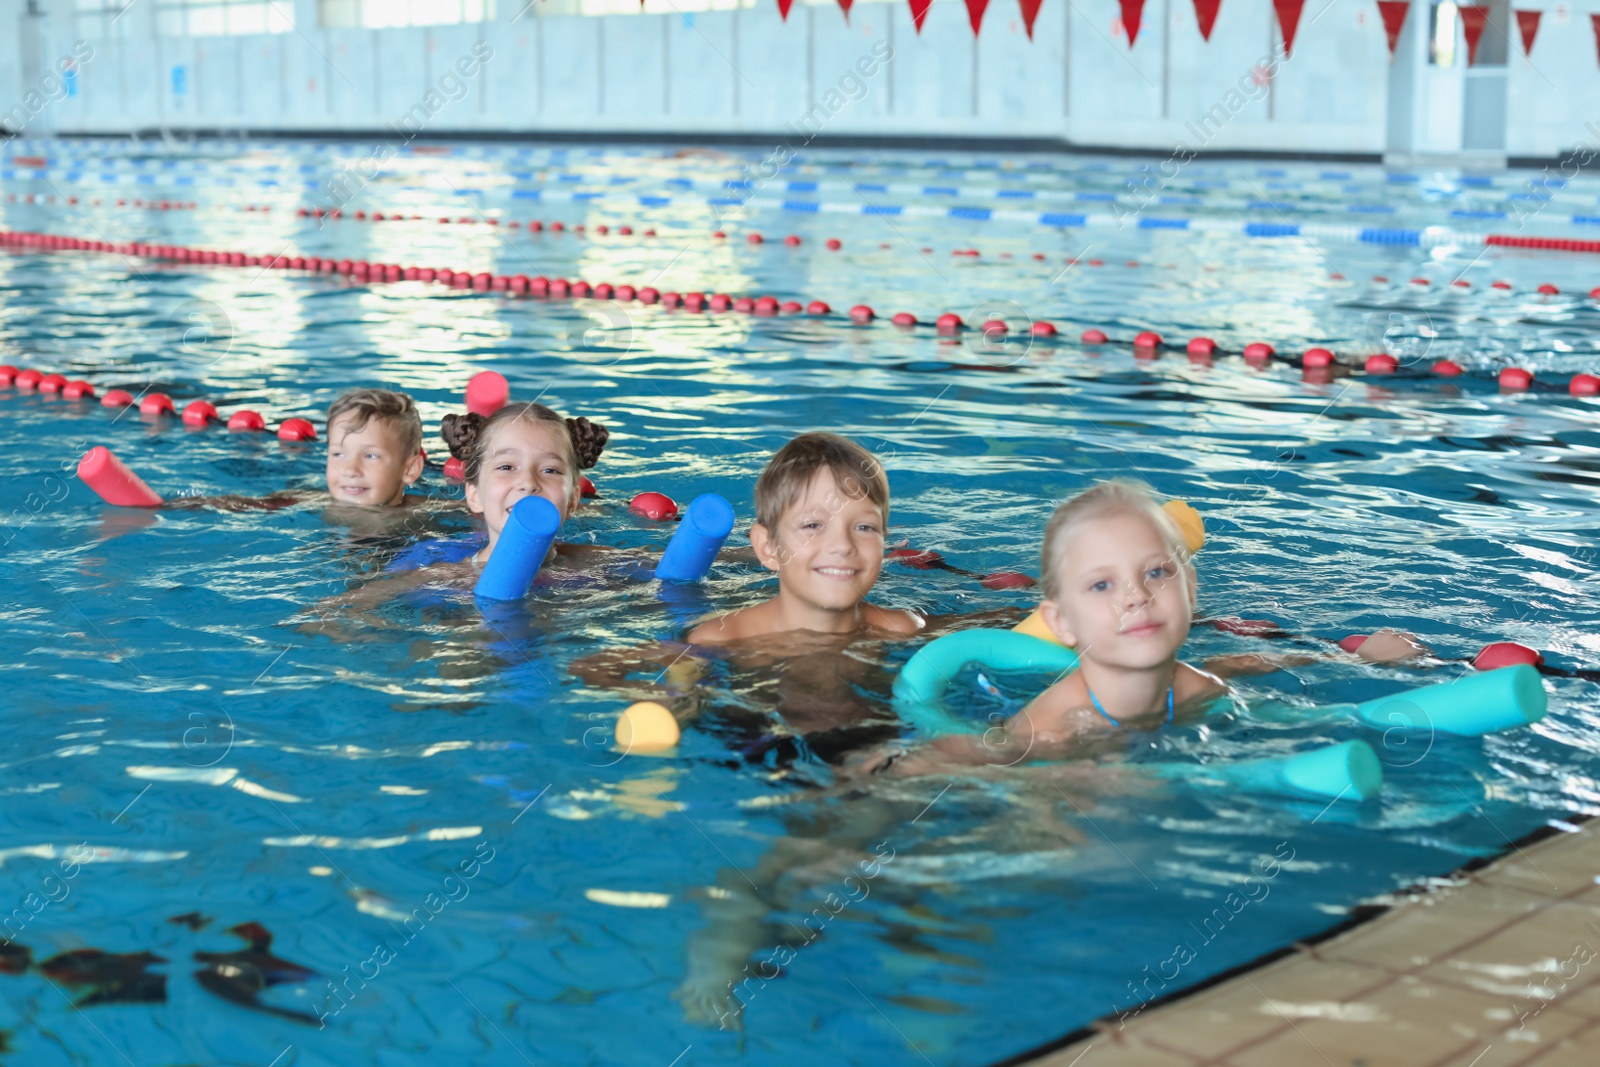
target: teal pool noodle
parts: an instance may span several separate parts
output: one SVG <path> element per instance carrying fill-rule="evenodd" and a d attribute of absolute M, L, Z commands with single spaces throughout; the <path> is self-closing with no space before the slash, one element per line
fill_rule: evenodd
<path fill-rule="evenodd" d="M 949 733 L 981 733 L 994 724 L 954 717 L 944 708 L 944 696 L 952 679 L 968 664 L 977 663 L 995 672 L 1022 671 L 1063 674 L 1077 668 L 1078 655 L 1070 648 L 1011 630 L 971 629 L 941 636 L 917 651 L 901 670 L 894 683 L 895 707 L 900 716 L 929 737 Z"/>
<path fill-rule="evenodd" d="M 656 579 L 672 582 L 695 582 L 705 577 L 713 562 L 732 530 L 735 520 L 734 510 L 729 502 L 718 494 L 702 494 L 691 502 L 668 544 L 654 573 Z"/>
<path fill-rule="evenodd" d="M 1469 737 L 1524 726 L 1542 719 L 1547 710 L 1547 697 L 1538 671 L 1532 665 L 1520 664 L 1487 671 L 1470 673 L 1454 680 L 1402 692 L 1356 705 L 1356 716 L 1374 726 L 1387 729 L 1397 728 L 1430 729 Z"/>
<path fill-rule="evenodd" d="M 1340 743 L 1286 757 L 1245 761 L 1231 764 L 1139 764 L 1164 778 L 1219 778 L 1242 790 L 1324 799 L 1362 801 L 1377 797 L 1382 785 L 1382 769 L 1376 753 L 1368 743 L 1359 740 Z"/>
<path fill-rule="evenodd" d="M 562 521 L 559 511 L 551 502 L 540 496 L 527 496 L 512 507 L 495 547 L 475 587 L 475 595 L 486 599 L 505 601 L 520 600 L 526 596 L 534 578 L 549 552 Z"/>

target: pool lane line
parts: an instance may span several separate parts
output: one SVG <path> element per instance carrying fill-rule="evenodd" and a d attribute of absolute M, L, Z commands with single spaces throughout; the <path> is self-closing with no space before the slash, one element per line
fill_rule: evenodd
<path fill-rule="evenodd" d="M 366 284 L 415 280 L 448 285 L 451 289 L 559 299 L 609 299 L 703 312 L 732 312 L 766 318 L 804 314 L 811 319 L 838 319 L 826 301 L 782 301 L 770 295 L 757 297 L 663 291 L 651 286 L 640 287 L 535 276 L 468 272 L 313 256 L 261 256 L 141 242 L 111 242 L 43 234 L 0 231 L 0 247 L 18 247 L 49 251 L 109 252 L 197 265 L 249 267 L 342 275 Z M 1276 362 L 1299 368 L 1312 383 L 1329 380 L 1347 365 L 1337 363 L 1328 349 L 1307 349 L 1327 358 L 1313 362 L 1280 356 L 1272 346 L 1256 342 L 1241 352 L 1250 363 L 1265 364 Z M 1526 368 L 1506 367 L 1496 377 L 1502 392 L 1557 392 L 1559 387 L 1539 381 Z M 1214 356 L 1227 354 L 1208 338 L 1197 337 L 1183 346 L 1192 363 L 1209 366 Z M 1371 377 L 1392 377 L 1401 369 L 1393 357 L 1380 353 L 1368 357 L 1362 369 Z M 941 336 L 956 337 L 974 330 L 954 312 L 945 312 L 932 323 Z M 1149 330 L 1133 338 L 1135 356 L 1177 349 Z M 1600 377 L 1581 372 L 1570 379 L 1567 392 L 1578 397 L 1600 395 Z M 1013 335 L 1007 324 L 993 319 L 975 328 L 988 344 Z M 1052 323 L 1038 319 L 1029 324 L 1029 338 L 1052 344 L 1060 333 Z M 855 328 L 882 321 L 869 305 L 854 305 L 846 316 Z M 1434 362 L 1429 373 L 1437 377 L 1458 377 L 1466 372 L 1451 360 Z M 1118 344 L 1101 331 L 1090 329 L 1079 338 L 1084 348 Z M 897 329 L 915 328 L 930 325 L 908 313 L 899 313 L 890 320 Z M 1589 297 L 1600 302 L 1600 288 Z M 280 425 L 280 437 L 290 427 Z"/>

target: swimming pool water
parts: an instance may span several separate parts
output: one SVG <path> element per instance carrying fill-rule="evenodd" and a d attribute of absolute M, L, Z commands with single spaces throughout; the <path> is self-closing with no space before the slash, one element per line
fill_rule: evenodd
<path fill-rule="evenodd" d="M 680 635 L 689 619 L 771 594 L 765 573 L 730 562 L 700 589 L 660 592 L 614 566 L 486 619 L 469 598 L 396 601 L 329 634 L 307 631 L 320 601 L 376 574 L 397 540 L 328 523 L 318 510 L 125 512 L 105 507 L 67 473 L 87 446 L 106 443 L 165 495 L 261 494 L 321 482 L 322 447 L 183 427 L 12 392 L 0 394 L 4 692 L 0 917 L 42 971 L 0 954 L 0 1022 L 12 1062 L 29 1064 L 992 1063 L 1339 923 L 1359 901 L 1497 852 L 1546 821 L 1596 811 L 1600 714 L 1593 682 L 1550 678 L 1551 715 L 1533 728 L 1479 740 L 1386 736 L 1310 710 L 1298 724 L 1256 714 L 1141 739 L 1181 758 L 1263 756 L 1359 736 L 1378 747 L 1388 777 L 1380 802 L 1325 806 L 1197 787 L 1143 788 L 1101 768 L 1064 768 L 1061 776 L 839 785 L 827 759 L 895 732 L 881 665 L 911 649 L 862 647 L 859 685 L 806 704 L 810 678 L 719 667 L 674 759 L 617 758 L 604 731 L 631 697 L 584 685 L 567 670 L 579 656 Z M 1350 361 L 1385 347 L 1415 371 L 1449 355 L 1469 376 L 1302 381 L 1297 371 L 1051 344 L 992 346 L 827 319 L 708 316 L 605 302 L 515 300 L 410 283 L 371 287 L 290 272 L 161 265 L 109 255 L 0 253 L 0 357 L 112 385 L 285 415 L 312 415 L 356 384 L 407 389 L 423 405 L 430 454 L 469 374 L 493 367 L 526 396 L 613 428 L 592 501 L 564 536 L 619 547 L 661 546 L 667 531 L 625 511 L 633 492 L 723 493 L 749 523 L 753 478 L 775 447 L 806 429 L 837 429 L 884 456 L 894 496 L 891 542 L 935 549 L 965 571 L 1037 570 L 1037 541 L 1053 502 L 1107 475 L 1134 475 L 1202 510 L 1212 539 L 1198 559 L 1202 611 L 1267 618 L 1324 638 L 1399 625 L 1455 658 L 1502 637 L 1538 647 L 1559 668 L 1600 666 L 1595 533 L 1600 508 L 1600 407 L 1559 393 L 1500 395 L 1491 374 L 1512 361 L 1550 378 L 1600 366 L 1593 301 L 1531 295 L 1538 282 L 1586 293 L 1598 275 L 1588 258 L 1498 250 L 1330 245 L 1151 230 L 1049 231 L 982 223 L 755 212 L 715 224 L 705 208 L 457 196 L 450 188 L 527 169 L 513 149 L 463 149 L 406 158 L 416 180 L 374 181 L 335 223 L 297 218 L 302 189 L 253 185 L 272 167 L 320 182 L 330 155 L 359 156 L 366 146 L 236 147 L 228 186 L 215 150 L 137 149 L 192 184 L 145 183 L 138 195 L 193 198 L 196 210 L 148 212 L 34 177 L 3 182 L 0 228 L 651 284 L 983 318 L 1215 337 L 1226 351 L 1263 338 L 1287 353 L 1323 343 Z M 1244 704 L 1359 700 L 1457 673 L 1323 664 L 1250 680 Z M 942 614 L 1031 606 L 1027 591 L 991 591 L 960 573 L 887 565 L 874 599 Z M 741 1030 L 689 1023 L 677 998 L 692 957 L 703 975 L 717 956 L 750 966 Z M 587 172 L 733 181 L 751 157 L 608 148 L 580 154 Z M 1185 175 L 1195 197 L 1236 196 L 1244 183 L 1300 181 L 1307 210 L 1330 210 L 1346 193 L 1314 166 L 1208 165 Z M 1029 185 L 1071 192 L 1128 162 L 1040 157 Z M 528 218 L 657 228 L 655 240 L 512 231 Z M 902 173 L 922 156 L 812 158 L 822 175 Z M 1378 168 L 1339 168 L 1403 212 L 1425 212 Z M 1197 628 L 1187 657 L 1276 646 Z M 347 215 L 399 206 L 427 222 L 364 224 Z M 437 225 L 445 207 L 503 225 Z M 66 158 L 82 144 L 27 148 Z M 435 468 L 425 489 L 452 495 Z"/>

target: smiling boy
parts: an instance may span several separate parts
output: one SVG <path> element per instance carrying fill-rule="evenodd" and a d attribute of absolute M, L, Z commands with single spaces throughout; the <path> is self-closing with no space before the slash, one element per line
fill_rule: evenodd
<path fill-rule="evenodd" d="M 421 475 L 425 461 L 421 452 L 422 424 L 413 400 L 407 394 L 379 389 L 356 389 L 344 394 L 329 408 L 327 420 L 328 447 L 326 473 L 328 493 L 334 503 L 366 507 L 393 507 L 404 503 L 405 489 Z"/>
<path fill-rule="evenodd" d="M 755 489 L 756 521 L 749 534 L 758 562 L 778 575 L 779 593 L 769 601 L 706 621 L 687 635 L 690 644 L 715 645 L 792 631 L 840 635 L 867 630 L 900 637 L 920 632 L 925 622 L 914 613 L 884 608 L 865 602 L 882 569 L 889 504 L 888 482 L 882 466 L 869 452 L 844 437 L 829 433 L 807 433 L 793 439 L 775 454 L 759 477 Z"/>

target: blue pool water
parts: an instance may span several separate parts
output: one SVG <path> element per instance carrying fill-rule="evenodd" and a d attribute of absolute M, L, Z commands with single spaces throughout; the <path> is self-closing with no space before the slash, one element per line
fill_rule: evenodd
<path fill-rule="evenodd" d="M 997 1061 L 1339 923 L 1358 902 L 1497 852 L 1549 820 L 1600 811 L 1600 708 L 1594 683 L 1550 678 L 1551 715 L 1536 727 L 1481 740 L 1387 736 L 1308 709 L 1458 674 L 1327 664 L 1252 679 L 1237 718 L 1144 739 L 1178 758 L 1265 756 L 1358 737 L 1378 747 L 1388 778 L 1379 802 L 1328 806 L 1192 787 L 1147 788 L 1091 765 L 1052 780 L 902 781 L 839 789 L 828 759 L 895 732 L 882 665 L 910 648 L 858 647 L 858 685 L 822 695 L 781 671 L 715 670 L 675 759 L 616 758 L 605 730 L 630 697 L 581 684 L 567 669 L 580 656 L 681 635 L 688 620 L 770 595 L 764 571 L 729 562 L 701 590 L 661 593 L 612 566 L 487 620 L 469 598 L 398 602 L 342 620 L 339 638 L 305 629 L 323 600 L 373 576 L 399 545 L 393 537 L 327 523 L 318 509 L 116 511 L 66 474 L 88 445 L 108 444 L 166 496 L 264 493 L 321 483 L 321 447 L 180 427 L 11 391 L 0 393 L 0 575 L 6 726 L 0 916 L 40 969 L 0 954 L 0 1022 L 11 1062 L 34 1064 L 965 1064 Z M 954 220 L 754 211 L 716 223 L 702 205 L 514 199 L 526 158 L 496 147 L 407 155 L 323 226 L 294 214 L 360 146 L 93 146 L 107 173 L 157 175 L 141 186 L 0 174 L 0 228 L 626 282 L 987 318 L 1214 337 L 1229 352 L 1260 338 L 1288 353 L 1324 343 L 1351 364 L 1380 347 L 1403 357 L 1401 376 L 1304 382 L 1297 371 L 1052 344 L 993 346 L 828 319 L 715 317 L 608 303 L 508 299 L 411 283 L 371 287 L 290 272 L 164 265 L 98 253 L 0 254 L 0 360 L 280 417 L 316 414 L 348 386 L 381 384 L 415 394 L 433 436 L 470 373 L 493 367 L 523 396 L 612 426 L 595 501 L 569 523 L 565 537 L 621 547 L 661 546 L 666 531 L 624 510 L 633 492 L 724 493 L 748 524 L 755 473 L 796 432 L 837 429 L 884 456 L 894 495 L 891 535 L 974 573 L 1037 569 L 1037 541 L 1053 502 L 1107 475 L 1134 475 L 1202 510 L 1212 539 L 1198 560 L 1203 611 L 1266 618 L 1323 638 L 1398 625 L 1454 658 L 1497 638 L 1538 646 L 1558 668 L 1600 666 L 1595 530 L 1600 512 L 1600 406 L 1558 392 L 1500 395 L 1492 373 L 1514 362 L 1551 381 L 1600 366 L 1591 259 L 1490 249 L 1327 244 L 1160 230 L 1065 231 Z M 1345 204 L 1357 183 L 1409 225 L 1459 225 L 1418 187 L 1510 196 L 1525 176 L 1497 176 L 1495 191 L 1447 174 L 1394 183 L 1380 169 L 1193 165 L 1184 195 L 1235 199 L 1272 180 L 1312 214 Z M 727 182 L 762 155 L 584 148 L 559 161 L 607 178 Z M 962 574 L 887 566 L 874 598 L 943 615 L 1030 606 L 1027 591 L 990 591 Z M 1116 187 L 1131 163 L 1043 157 L 1017 164 L 1031 187 L 1067 191 Z M 749 963 L 741 1029 L 691 1023 L 677 995 L 690 973 L 713 991 Z M 983 172 L 983 162 L 889 155 L 809 160 L 822 177 Z M 531 218 L 658 229 L 654 240 L 512 231 Z M 248 988 L 264 957 L 227 929 L 252 922 L 272 935 L 269 989 Z M 1188 658 L 1273 646 L 1199 628 Z M 1446 355 L 1470 370 L 1448 383 L 1416 372 Z M 424 214 L 426 222 L 357 223 L 355 209 Z M 195 211 L 135 210 L 133 196 L 194 200 Z M 65 160 L 90 150 L 66 141 L 12 149 Z M 1270 697 L 1307 707 L 1303 721 L 1256 713 Z M 436 223 L 443 211 L 502 219 L 501 227 Z M 434 469 L 424 488 L 455 495 Z"/>

